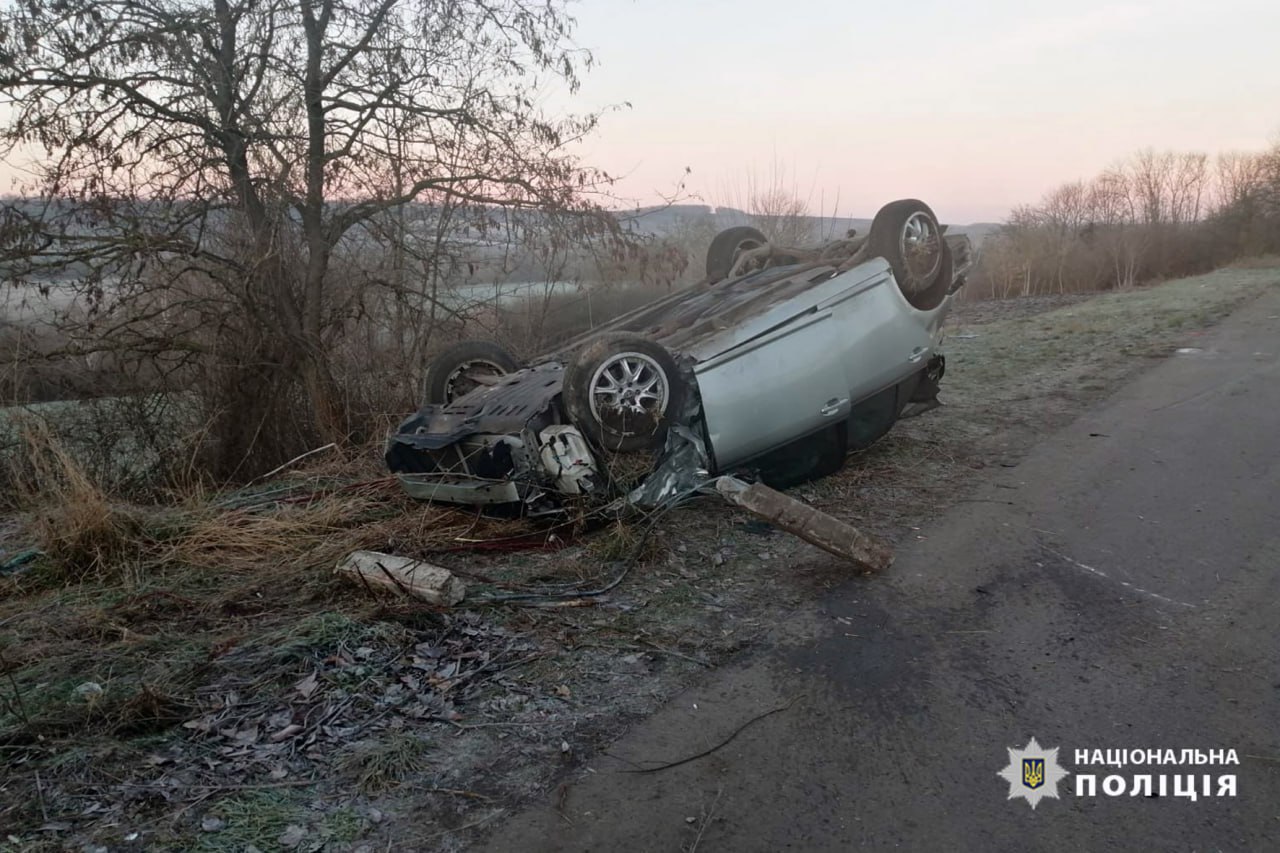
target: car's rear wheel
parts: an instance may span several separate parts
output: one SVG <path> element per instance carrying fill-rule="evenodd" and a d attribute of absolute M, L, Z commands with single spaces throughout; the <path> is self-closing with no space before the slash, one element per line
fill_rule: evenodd
<path fill-rule="evenodd" d="M 868 248 L 871 254 L 886 259 L 903 294 L 912 305 L 919 308 L 933 296 L 926 297 L 943 273 L 943 266 L 949 254 L 941 228 L 932 210 L 923 202 L 912 198 L 892 202 L 881 208 L 873 221 L 868 238 Z"/>
<path fill-rule="evenodd" d="M 706 272 L 708 280 L 717 281 L 728 276 L 741 252 L 765 245 L 768 241 L 764 234 L 757 229 L 749 226 L 736 226 L 722 231 L 714 237 L 708 248 L 706 260 Z"/>
<path fill-rule="evenodd" d="M 520 369 L 520 363 L 509 351 L 492 342 L 472 340 L 459 343 L 442 352 L 429 363 L 424 382 L 424 402 L 428 404 L 447 404 L 481 386 L 491 384 L 494 379 Z"/>
<path fill-rule="evenodd" d="M 944 240 L 942 244 L 942 256 L 940 268 L 932 284 L 913 293 L 903 292 L 909 303 L 917 309 L 927 311 L 938 307 L 946 297 L 952 286 L 954 274 L 953 256 L 950 248 Z"/>
<path fill-rule="evenodd" d="M 609 451 L 630 452 L 659 446 L 664 439 L 669 424 L 681 409 L 686 389 L 673 356 L 661 345 L 640 335 L 628 333 L 609 333 L 594 339 L 566 367 L 563 383 L 562 399 L 570 419 L 599 446 Z"/>

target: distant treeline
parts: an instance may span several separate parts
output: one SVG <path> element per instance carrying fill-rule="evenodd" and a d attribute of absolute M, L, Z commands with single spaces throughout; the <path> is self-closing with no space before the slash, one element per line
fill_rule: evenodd
<path fill-rule="evenodd" d="M 1239 258 L 1280 252 L 1280 144 L 1262 153 L 1228 152 L 1213 158 L 1201 153 L 1143 151 L 1090 180 L 1067 183 L 1047 193 L 1038 203 L 1016 208 L 1006 224 L 984 242 L 981 265 L 966 291 L 970 297 L 1005 297 L 1128 288 L 1147 281 L 1197 273 Z"/>

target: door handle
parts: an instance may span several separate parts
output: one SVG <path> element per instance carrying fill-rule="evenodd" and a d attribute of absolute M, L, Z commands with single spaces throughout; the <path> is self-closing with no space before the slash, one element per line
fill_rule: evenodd
<path fill-rule="evenodd" d="M 908 358 L 908 363 L 917 363 L 922 359 L 926 352 L 926 349 L 922 347 L 916 347 L 911 353 Z"/>
<path fill-rule="evenodd" d="M 837 414 L 844 405 L 849 402 L 847 398 L 831 398 L 820 410 L 821 416 L 828 417 Z"/>

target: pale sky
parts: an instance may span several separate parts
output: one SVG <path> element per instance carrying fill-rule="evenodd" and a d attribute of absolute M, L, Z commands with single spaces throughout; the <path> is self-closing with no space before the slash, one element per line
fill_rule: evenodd
<path fill-rule="evenodd" d="M 576 98 L 547 91 L 544 109 L 585 111 L 630 101 L 631 108 L 605 115 L 600 131 L 581 148 L 585 161 L 622 177 L 614 192 L 628 203 L 650 204 L 671 193 L 689 166 L 685 197 L 690 201 L 745 206 L 749 175 L 766 184 L 774 172 L 819 215 L 870 216 L 885 202 L 902 197 L 923 197 L 945 222 L 1001 221 L 1013 205 L 1031 202 L 1062 182 L 1088 177 L 1141 148 L 1205 151 L 1260 150 L 1280 140 L 1280 0 L 1159 0 L 1043 2 L 1039 0 L 879 0 L 579 0 L 570 8 L 578 23 L 575 40 L 597 58 Z M 14 171 L 0 165 L 1 191 L 13 190 Z"/>
<path fill-rule="evenodd" d="M 1010 209 L 1065 181 L 1091 176 L 1124 156 L 1145 147 L 1206 151 L 1261 149 L 1280 138 L 1280 2 L 1273 0 L 1042 3 L 1029 0 L 861 2 L 847 0 L 583 0 L 571 8 L 579 23 L 575 41 L 594 52 L 598 65 L 586 75 L 577 103 L 582 108 L 629 101 L 632 109 L 610 115 L 584 152 L 591 163 L 626 177 L 617 188 L 623 196 L 648 204 L 673 187 L 686 165 L 693 170 L 687 185 L 707 203 L 729 203 L 753 171 L 764 180 L 777 162 L 814 213 L 831 214 L 838 193 L 840 215 L 869 216 L 885 201 L 908 196 L 926 199 L 945 221 L 1001 220 Z"/>

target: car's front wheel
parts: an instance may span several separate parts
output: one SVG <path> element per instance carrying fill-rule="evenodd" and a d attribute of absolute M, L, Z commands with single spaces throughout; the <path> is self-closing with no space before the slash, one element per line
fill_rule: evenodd
<path fill-rule="evenodd" d="M 681 409 L 686 389 L 673 356 L 661 345 L 640 335 L 628 333 L 608 333 L 595 338 L 566 366 L 563 383 L 562 399 L 570 419 L 600 447 L 613 452 L 631 452 L 659 446 L 665 437 L 668 426 Z"/>
<path fill-rule="evenodd" d="M 480 386 L 490 384 L 494 379 L 520 369 L 520 363 L 509 351 L 493 342 L 472 340 L 461 342 L 443 351 L 432 360 L 428 367 L 424 382 L 424 402 L 428 404 L 447 404 Z"/>

